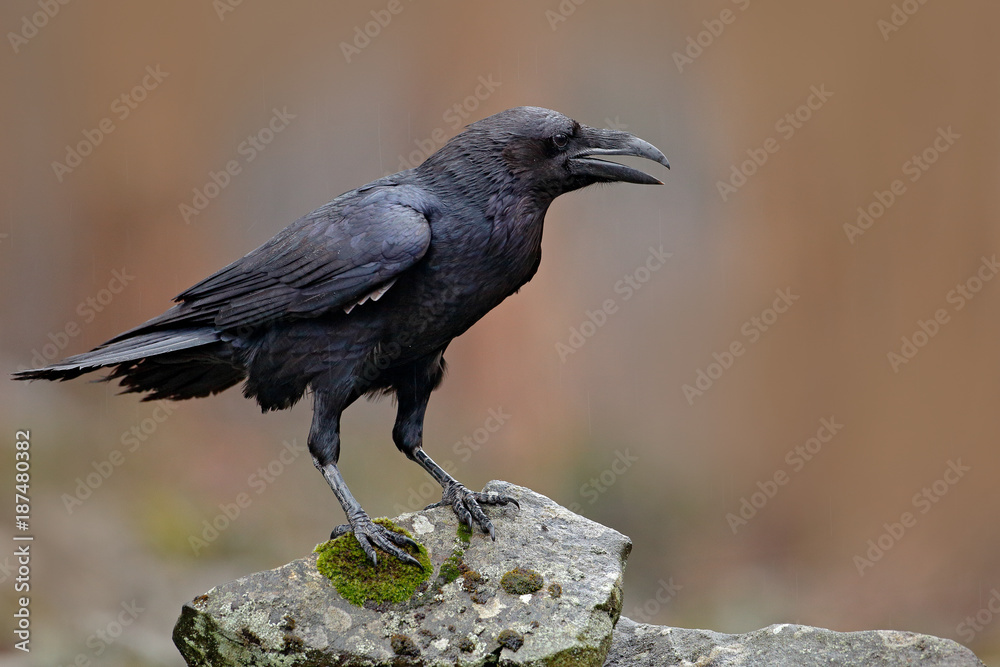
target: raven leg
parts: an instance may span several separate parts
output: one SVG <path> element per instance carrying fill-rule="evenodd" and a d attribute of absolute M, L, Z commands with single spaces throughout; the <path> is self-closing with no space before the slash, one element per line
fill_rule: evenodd
<path fill-rule="evenodd" d="M 461 522 L 472 528 L 474 521 L 495 541 L 495 528 L 479 504 L 505 505 L 511 503 L 520 507 L 515 499 L 502 494 L 473 492 L 456 480 L 423 451 L 422 442 L 424 417 L 431 392 L 441 381 L 444 371 L 442 353 L 440 352 L 410 365 L 399 375 L 394 383 L 398 404 L 397 416 L 393 430 L 393 439 L 398 449 L 426 470 L 443 488 L 442 500 L 427 508 L 449 505 L 453 508 Z"/>
<path fill-rule="evenodd" d="M 340 417 L 344 407 L 327 393 L 315 392 L 314 413 L 308 443 L 314 464 L 324 476 L 340 503 L 350 524 L 338 526 L 331 532 L 331 540 L 348 532 L 352 532 L 369 559 L 377 565 L 375 546 L 405 562 L 420 566 L 418 561 L 398 547 L 410 545 L 418 546 L 413 540 L 373 522 L 349 490 L 337 466 L 340 449 Z"/>

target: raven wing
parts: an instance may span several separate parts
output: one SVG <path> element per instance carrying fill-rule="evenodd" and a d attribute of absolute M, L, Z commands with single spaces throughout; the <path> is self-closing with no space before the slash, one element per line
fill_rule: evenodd
<path fill-rule="evenodd" d="M 426 216 L 404 202 L 403 189 L 384 187 L 343 196 L 293 223 L 263 245 L 177 296 L 178 304 L 164 314 L 121 336 L 133 335 L 141 330 L 195 324 L 211 324 L 222 330 L 255 327 L 278 319 L 316 317 L 337 308 L 348 310 L 368 297 L 378 298 L 401 274 L 424 256 L 430 244 L 431 232 Z"/>

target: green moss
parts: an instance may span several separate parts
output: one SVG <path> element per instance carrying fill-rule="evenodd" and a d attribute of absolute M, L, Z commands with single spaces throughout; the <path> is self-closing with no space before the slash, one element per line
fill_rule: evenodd
<path fill-rule="evenodd" d="M 439 571 L 439 577 L 442 581 L 442 586 L 452 582 L 462 575 L 464 563 L 462 559 L 462 552 L 456 549 L 449 558 L 444 561 Z"/>
<path fill-rule="evenodd" d="M 610 640 L 611 636 L 609 633 L 608 640 L 599 647 L 591 647 L 587 648 L 575 647 L 570 648 L 552 657 L 548 663 L 549 667 L 576 667 L 582 664 L 601 664 L 610 649 Z"/>
<path fill-rule="evenodd" d="M 506 629 L 501 632 L 497 638 L 498 643 L 512 651 L 516 652 L 523 646 L 524 638 L 522 634 L 511 629 Z"/>
<path fill-rule="evenodd" d="M 457 536 L 463 543 L 467 544 L 471 543 L 472 530 L 467 524 L 459 522 L 457 530 Z"/>
<path fill-rule="evenodd" d="M 421 562 L 421 568 L 404 563 L 393 556 L 380 551 L 377 566 L 371 564 L 354 535 L 349 533 L 315 547 L 318 554 L 317 569 L 332 582 L 343 598 L 360 607 L 369 600 L 379 603 L 398 603 L 409 599 L 421 584 L 428 579 L 433 570 L 426 549 L 421 545 L 418 550 L 411 547 L 401 547 Z M 374 521 L 393 531 L 411 536 L 406 530 L 397 526 L 388 519 L 381 518 Z"/>
<path fill-rule="evenodd" d="M 557 598 L 561 597 L 562 593 L 562 586 L 558 583 L 553 583 L 548 586 L 548 590 L 552 598 Z"/>
<path fill-rule="evenodd" d="M 458 645 L 459 649 L 464 652 L 471 653 L 475 648 L 475 644 L 472 640 L 467 637 L 463 637 L 463 638 L 459 640 Z"/>
<path fill-rule="evenodd" d="M 504 590 L 513 595 L 521 595 L 534 593 L 543 587 L 543 577 L 537 572 L 533 570 L 522 568 L 516 568 L 504 574 L 501 580 L 501 585 Z"/>

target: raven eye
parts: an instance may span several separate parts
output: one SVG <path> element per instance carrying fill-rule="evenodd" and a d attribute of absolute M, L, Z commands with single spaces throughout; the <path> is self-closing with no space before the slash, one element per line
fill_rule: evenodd
<path fill-rule="evenodd" d="M 562 133 L 556 133 L 552 138 L 553 143 L 556 147 L 561 149 L 566 147 L 568 143 L 569 138 L 566 134 Z"/>

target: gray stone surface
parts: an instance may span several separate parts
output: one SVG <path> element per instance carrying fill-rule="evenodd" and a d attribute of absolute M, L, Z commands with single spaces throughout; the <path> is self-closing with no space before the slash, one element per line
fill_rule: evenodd
<path fill-rule="evenodd" d="M 496 543 L 477 531 L 467 544 L 457 537 L 457 517 L 449 507 L 401 515 L 394 522 L 410 531 L 428 550 L 434 570 L 428 589 L 403 604 L 357 607 L 344 600 L 316 568 L 315 555 L 217 587 L 184 606 L 173 639 L 190 666 L 221 665 L 485 665 L 602 665 L 611 645 L 612 631 L 621 609 L 623 569 L 632 544 L 626 536 L 573 513 L 529 489 L 494 480 L 484 490 L 511 495 L 520 502 L 520 508 L 486 507 L 498 533 Z M 543 577 L 543 588 L 534 594 L 512 595 L 500 586 L 504 573 L 519 567 L 532 569 Z M 483 577 L 478 584 L 461 577 L 442 585 L 436 574 L 457 548 L 465 564 Z M 562 590 L 548 589 L 554 583 Z"/>
<path fill-rule="evenodd" d="M 401 515 L 394 522 L 410 531 L 428 550 L 435 573 L 407 603 L 357 606 L 348 603 L 316 568 L 316 554 L 218 587 L 184 606 L 173 639 L 190 666 L 449 665 L 525 665 L 631 667 L 765 667 L 860 666 L 982 667 L 982 663 L 966 648 L 952 641 L 908 632 L 876 631 L 845 633 L 798 625 L 776 625 L 739 635 L 638 624 L 620 616 L 622 575 L 632 542 L 619 533 L 574 514 L 545 497 L 519 486 L 493 481 L 484 490 L 511 495 L 520 501 L 521 509 L 487 507 L 498 533 L 496 542 L 477 532 L 466 543 L 457 536 L 458 521 L 449 507 Z M 542 589 L 521 596 L 500 586 L 504 573 L 523 567 L 542 575 Z M 442 565 L 457 551 L 468 571 L 478 572 L 482 579 L 460 577 L 448 583 L 438 577 Z"/>
<path fill-rule="evenodd" d="M 983 667 L 981 663 L 970 650 L 953 641 L 915 633 L 883 630 L 843 633 L 807 626 L 780 624 L 743 634 L 725 634 L 702 630 L 692 630 L 640 624 L 623 617 L 619 620 L 605 667 L 709 667 L 788 667 L 839 666 L 878 667 L 914 666 L 927 667 Z"/>

